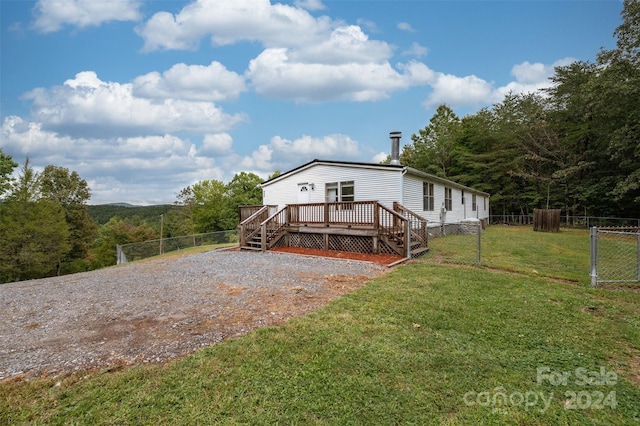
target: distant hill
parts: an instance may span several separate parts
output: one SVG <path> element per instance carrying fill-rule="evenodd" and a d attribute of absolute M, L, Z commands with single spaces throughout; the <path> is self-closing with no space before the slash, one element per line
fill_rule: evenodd
<path fill-rule="evenodd" d="M 150 225 L 160 222 L 160 215 L 165 214 L 173 207 L 171 204 L 145 206 L 137 206 L 127 203 L 110 203 L 112 204 L 90 205 L 87 206 L 89 215 L 95 220 L 98 225 L 102 225 L 108 222 L 112 217 L 117 216 L 123 219 L 132 219 L 136 217 L 147 222 Z"/>
<path fill-rule="evenodd" d="M 107 203 L 102 205 L 106 205 L 117 206 L 126 207 L 143 207 L 145 206 L 140 206 L 128 203 L 121 202 L 123 203 Z"/>

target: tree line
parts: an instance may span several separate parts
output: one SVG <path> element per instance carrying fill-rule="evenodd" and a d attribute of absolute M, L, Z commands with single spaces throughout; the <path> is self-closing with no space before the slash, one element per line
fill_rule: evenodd
<path fill-rule="evenodd" d="M 116 264 L 116 245 L 143 241 L 165 237 L 178 236 L 235 229 L 238 223 L 238 206 L 262 203 L 261 178 L 253 173 L 238 173 L 228 184 L 215 180 L 205 180 L 182 189 L 173 205 L 143 207 L 101 206 L 88 206 L 91 192 L 86 181 L 75 172 L 59 166 L 47 165 L 41 173 L 34 171 L 27 158 L 14 179 L 13 172 L 19 165 L 0 149 L 0 283 L 39 278 L 97 269 Z"/>
<path fill-rule="evenodd" d="M 579 61 L 555 69 L 550 88 L 535 93 L 506 95 L 503 101 L 461 119 L 446 105 L 440 105 L 427 126 L 412 136 L 412 143 L 402 148 L 401 163 L 491 193 L 491 209 L 493 214 L 529 214 L 536 208 L 559 208 L 569 215 L 640 217 L 640 1 L 624 0 L 621 23 L 614 33 L 618 40 L 615 49 L 599 51 L 595 63 Z"/>

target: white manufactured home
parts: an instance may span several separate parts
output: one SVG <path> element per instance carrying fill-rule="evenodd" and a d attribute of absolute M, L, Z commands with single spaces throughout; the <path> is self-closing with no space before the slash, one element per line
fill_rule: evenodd
<path fill-rule="evenodd" d="M 489 194 L 465 186 L 406 166 L 391 164 L 378 164 L 336 161 L 315 160 L 280 175 L 263 183 L 263 204 L 281 207 L 290 204 L 299 204 L 333 202 L 347 202 L 375 200 L 391 209 L 394 203 L 399 203 L 414 212 L 428 220 L 430 224 L 453 223 L 472 218 L 487 222 L 489 217 Z"/>
<path fill-rule="evenodd" d="M 393 254 L 404 258 L 417 257 L 428 250 L 429 227 L 461 222 L 468 219 L 479 220 L 486 224 L 489 217 L 489 194 L 400 164 L 398 159 L 400 132 L 391 132 L 392 152 L 390 164 L 383 164 L 322 160 L 314 160 L 262 183 L 263 195 L 263 206 L 244 206 L 240 208 L 239 243 L 243 249 L 265 250 L 288 246 L 340 251 Z"/>

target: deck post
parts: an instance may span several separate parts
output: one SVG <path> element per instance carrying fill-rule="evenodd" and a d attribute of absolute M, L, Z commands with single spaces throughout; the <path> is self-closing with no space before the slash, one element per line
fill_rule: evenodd
<path fill-rule="evenodd" d="M 406 251 L 405 255 L 406 259 L 411 257 L 411 235 L 410 230 L 411 232 L 410 221 L 407 219 L 404 220 L 405 243 L 405 248 L 406 246 L 405 253 Z"/>
<path fill-rule="evenodd" d="M 373 221 L 374 227 L 377 231 L 380 227 L 380 223 L 379 225 L 380 218 L 379 209 L 379 204 L 377 201 L 374 206 L 374 216 Z"/>
<path fill-rule="evenodd" d="M 325 201 L 324 206 L 324 224 L 327 225 L 328 225 L 329 221 L 329 206 L 328 202 Z"/>
<path fill-rule="evenodd" d="M 266 251 L 267 247 L 267 240 L 266 223 L 263 222 L 261 225 L 261 251 L 264 252 Z"/>

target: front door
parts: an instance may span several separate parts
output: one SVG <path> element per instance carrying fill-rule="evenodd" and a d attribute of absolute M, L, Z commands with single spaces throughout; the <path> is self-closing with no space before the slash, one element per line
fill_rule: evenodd
<path fill-rule="evenodd" d="M 310 203 L 310 187 L 308 183 L 299 183 L 298 186 L 298 194 L 297 199 L 299 204 L 305 204 Z"/>

